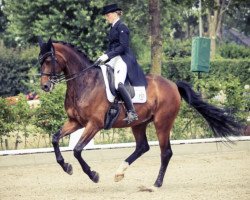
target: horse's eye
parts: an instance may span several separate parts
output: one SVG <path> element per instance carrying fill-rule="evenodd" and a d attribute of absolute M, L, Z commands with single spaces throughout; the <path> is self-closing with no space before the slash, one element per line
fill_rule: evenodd
<path fill-rule="evenodd" d="M 46 59 L 45 62 L 45 64 L 50 64 L 51 63 L 51 59 Z"/>

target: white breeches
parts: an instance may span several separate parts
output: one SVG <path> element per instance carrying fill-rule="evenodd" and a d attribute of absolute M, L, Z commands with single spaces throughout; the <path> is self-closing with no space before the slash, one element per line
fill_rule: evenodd
<path fill-rule="evenodd" d="M 114 74 L 115 88 L 118 89 L 118 85 L 119 83 L 123 83 L 124 84 L 127 74 L 127 67 L 126 63 L 122 60 L 121 56 L 117 56 L 113 58 L 108 62 L 106 63 L 109 64 L 113 69 L 114 67 Z"/>

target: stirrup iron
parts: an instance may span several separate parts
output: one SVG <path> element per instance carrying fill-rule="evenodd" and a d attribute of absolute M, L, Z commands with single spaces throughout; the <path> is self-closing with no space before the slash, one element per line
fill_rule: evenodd
<path fill-rule="evenodd" d="M 127 113 L 127 117 L 124 119 L 122 120 L 127 121 L 128 124 L 132 123 L 133 121 L 138 120 L 138 115 L 134 112 L 136 111 L 128 111 Z"/>

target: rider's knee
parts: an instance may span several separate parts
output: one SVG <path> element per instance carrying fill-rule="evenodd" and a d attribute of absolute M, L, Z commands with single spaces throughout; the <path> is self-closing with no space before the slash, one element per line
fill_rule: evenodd
<path fill-rule="evenodd" d="M 117 90 L 124 85 L 123 84 L 122 82 L 117 83 L 119 84 L 115 84 L 115 86 L 116 90 Z"/>

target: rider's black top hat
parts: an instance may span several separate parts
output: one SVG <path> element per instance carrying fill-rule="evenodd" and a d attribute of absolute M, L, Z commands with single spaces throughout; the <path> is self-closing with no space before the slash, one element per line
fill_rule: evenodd
<path fill-rule="evenodd" d="M 107 5 L 103 7 L 102 11 L 102 15 L 108 14 L 108 13 L 117 11 L 121 11 L 123 9 L 119 8 L 118 8 L 117 4 L 109 4 L 111 5 Z"/>

